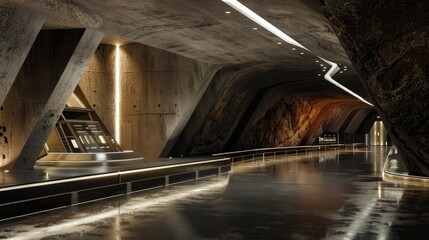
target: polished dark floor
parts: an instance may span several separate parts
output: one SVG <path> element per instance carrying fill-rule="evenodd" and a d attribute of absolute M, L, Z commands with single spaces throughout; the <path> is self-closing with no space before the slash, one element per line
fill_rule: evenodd
<path fill-rule="evenodd" d="M 368 150 L 346 151 L 333 151 L 259 161 L 236 164 L 230 174 L 189 182 L 149 191 L 48 212 L 0 223 L 0 238 L 15 239 L 181 239 L 322 239 L 429 239 L 429 188 L 387 182 L 383 180 L 381 172 L 388 152 L 388 148 L 380 147 Z"/>

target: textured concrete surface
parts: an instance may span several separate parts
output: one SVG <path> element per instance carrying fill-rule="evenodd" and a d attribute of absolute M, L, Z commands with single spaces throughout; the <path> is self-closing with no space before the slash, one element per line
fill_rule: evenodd
<path fill-rule="evenodd" d="M 145 158 L 150 159 L 161 156 L 168 157 L 172 147 L 176 143 L 177 139 L 214 75 L 220 66 L 202 63 L 179 55 L 140 44 L 133 43 L 120 46 L 120 55 L 121 75 L 120 92 L 122 97 L 121 104 L 121 137 L 120 142 L 123 148 L 140 152 Z M 92 59 L 80 83 L 81 87 L 92 106 L 110 129 L 114 132 L 114 98 L 115 94 L 114 81 L 115 46 L 102 44 Z"/>
<path fill-rule="evenodd" d="M 243 3 L 312 51 L 302 51 L 280 40 L 272 34 L 260 27 L 221 1 L 201 1 L 149 0 L 144 2 L 135 0 L 109 0 L 104 2 L 89 0 L 59 1 L 30 0 L 0 0 L 0 6 L 20 8 L 46 16 L 44 29 L 90 28 L 108 35 L 104 42 L 109 44 L 124 43 L 121 48 L 121 90 L 123 97 L 121 105 L 121 145 L 139 152 L 146 157 L 209 153 L 252 146 L 268 146 L 274 144 L 311 143 L 321 131 L 332 130 L 333 117 L 340 117 L 339 123 L 348 122 L 349 115 L 336 113 L 342 111 L 350 112 L 369 109 L 366 105 L 324 80 L 322 76 L 329 66 L 322 64 L 317 56 L 339 63 L 341 70 L 334 78 L 363 97 L 367 95 L 329 23 L 321 10 L 322 4 L 308 0 L 270 0 L 264 1 L 244 0 Z M 96 53 L 85 73 L 81 85 L 92 105 L 113 133 L 114 127 L 114 65 L 115 55 L 113 46 L 102 45 Z M 275 128 L 278 118 L 260 120 L 265 117 L 287 115 L 276 101 L 281 101 L 284 106 L 294 106 L 289 112 L 293 115 L 303 114 L 309 118 L 291 117 L 296 126 Z M 270 128 L 273 139 L 262 138 L 264 124 Z M 358 129 L 359 120 L 349 122 L 354 125 L 351 129 Z M 253 144 L 242 143 L 242 137 Z M 284 132 L 296 131 L 293 136 Z"/>
<path fill-rule="evenodd" d="M 369 3 L 365 1 L 347 1 L 325 0 L 325 11 L 345 49 L 362 78 L 363 82 L 374 102 L 375 106 L 398 149 L 411 174 L 429 176 L 429 113 L 428 109 L 429 87 L 428 75 L 429 63 L 427 56 L 429 52 L 429 20 L 426 15 L 429 10 L 429 1 L 381 1 Z"/>
<path fill-rule="evenodd" d="M 368 151 L 344 152 L 327 152 L 323 154 L 304 157 L 291 156 L 287 159 L 278 158 L 274 160 L 262 161 L 235 166 L 233 172 L 229 175 L 172 186 L 166 189 L 150 191 L 73 207 L 0 223 L 1 237 L 11 239 L 214 239 L 407 239 L 426 239 L 429 232 L 428 197 L 429 193 L 428 188 L 387 182 L 382 179 L 381 172 L 388 149 L 379 148 Z"/>
<path fill-rule="evenodd" d="M 97 47 L 103 35 L 93 30 L 47 30 L 40 34 L 32 48 L 12 88 L 5 101 L 1 114 L 2 123 L 6 130 L 3 134 L 2 149 L 3 156 L 1 167 L 8 167 L 12 165 L 18 169 L 31 169 L 34 165 L 43 146 L 52 129 L 55 125 L 67 102 L 79 81 L 89 59 Z"/>
<path fill-rule="evenodd" d="M 291 58 L 296 58 L 297 64 L 301 62 L 302 58 L 297 52 L 291 51 L 288 45 L 277 46 L 278 39 L 264 30 L 253 31 L 254 23 L 235 11 L 228 15 L 224 12 L 233 10 L 221 1 L 204 1 L 192 0 L 184 2 L 180 2 L 173 0 L 148 0 L 143 2 L 136 0 L 115 0 L 103 1 L 85 0 L 63 1 L 53 0 L 49 1 L 41 0 L 2 0 L 2 4 L 23 7 L 42 13 L 47 16 L 46 27 L 54 28 L 77 27 L 87 27 L 166 50 L 201 61 L 214 64 L 255 62 L 266 61 L 270 62 L 277 61 L 284 62 Z M 324 16 L 299 0 L 271 0 L 262 2 L 246 0 L 242 2 L 282 29 L 286 29 L 289 34 L 299 42 L 321 56 L 344 63 L 348 62 L 347 57 Z"/>
<path fill-rule="evenodd" d="M 0 5 L 0 105 L 2 105 L 4 100 L 6 97 L 32 45 L 43 25 L 45 17 L 37 13 L 19 8 L 4 7 Z"/>

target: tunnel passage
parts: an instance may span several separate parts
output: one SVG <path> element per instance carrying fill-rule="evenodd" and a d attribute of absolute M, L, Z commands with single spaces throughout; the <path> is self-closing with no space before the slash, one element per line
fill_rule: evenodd
<path fill-rule="evenodd" d="M 217 78 L 224 79 L 222 84 L 216 85 L 217 91 L 212 91 L 204 96 L 184 130 L 171 154 L 172 156 L 178 155 L 199 154 L 251 148 L 308 144 L 312 144 L 323 131 L 329 119 L 339 117 L 341 111 L 370 108 L 368 106 L 338 89 L 332 87 L 327 81 L 316 77 L 315 69 L 300 69 L 283 66 L 264 64 L 256 64 L 224 68 L 217 74 Z M 215 79 L 218 83 L 220 79 Z"/>

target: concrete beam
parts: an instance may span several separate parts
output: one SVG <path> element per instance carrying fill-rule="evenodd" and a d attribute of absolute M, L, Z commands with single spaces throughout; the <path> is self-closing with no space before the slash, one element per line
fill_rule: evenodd
<path fill-rule="evenodd" d="M 24 9 L 0 6 L 0 87 L 0 105 L 2 105 L 20 69 L 44 22 L 45 17 L 37 13 Z"/>
<path fill-rule="evenodd" d="M 84 30 L 67 30 L 45 31 L 38 38 L 18 76 L 18 78 L 6 100 L 2 116 L 9 130 L 4 134 L 14 142 L 2 147 L 7 154 L 2 164 L 5 168 L 9 168 L 13 165 L 13 169 L 32 169 L 45 142 L 65 107 L 67 102 L 80 80 L 89 60 L 102 40 L 103 34 L 93 30 L 88 29 Z"/>
<path fill-rule="evenodd" d="M 86 29 L 56 85 L 45 106 L 43 113 L 35 125 L 25 145 L 14 166 L 14 169 L 32 169 L 43 146 L 52 130 L 55 126 L 68 101 L 74 90 L 78 84 L 89 61 L 103 38 L 104 34 L 90 29 Z"/>

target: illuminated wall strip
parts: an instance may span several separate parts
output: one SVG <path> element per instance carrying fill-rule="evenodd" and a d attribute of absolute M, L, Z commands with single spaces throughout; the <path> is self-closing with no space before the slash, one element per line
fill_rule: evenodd
<path fill-rule="evenodd" d="M 281 39 L 290 44 L 301 48 L 306 50 L 312 53 L 311 51 L 296 41 L 279 29 L 267 21 L 238 1 L 236 0 L 222 0 L 222 1 L 253 21 L 259 25 L 272 33 Z M 327 63 L 331 65 L 331 69 L 325 74 L 324 78 L 331 83 L 345 91 L 358 99 L 363 102 L 371 106 L 373 106 L 372 104 L 365 100 L 360 96 L 344 86 L 337 82 L 332 77 L 339 69 L 337 64 L 329 61 L 317 56 L 319 58 Z"/>
<path fill-rule="evenodd" d="M 116 44 L 115 59 L 115 138 L 119 145 L 120 141 L 120 113 L 121 109 L 120 107 L 121 99 L 120 84 L 121 80 L 120 75 L 121 74 L 120 69 L 120 46 Z"/>

